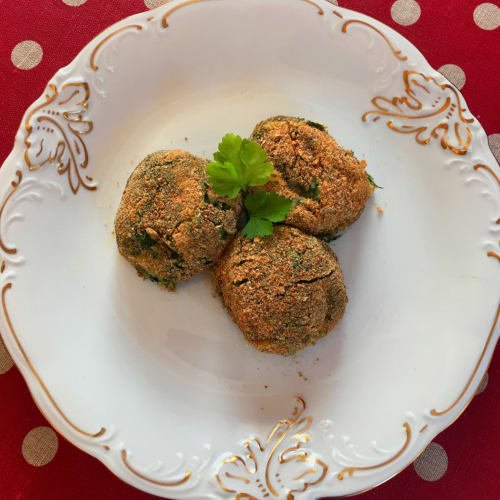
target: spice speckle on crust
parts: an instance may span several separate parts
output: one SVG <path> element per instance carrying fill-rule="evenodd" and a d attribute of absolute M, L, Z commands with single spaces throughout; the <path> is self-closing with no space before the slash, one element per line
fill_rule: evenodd
<path fill-rule="evenodd" d="M 242 209 L 241 198 L 230 200 L 217 196 L 209 186 L 205 170 L 207 161 L 181 150 L 155 152 L 147 156 L 133 172 L 127 182 L 115 220 L 115 232 L 120 253 L 135 266 L 140 275 L 173 291 L 179 281 L 186 280 L 214 264 L 237 231 L 237 223 Z"/>
<path fill-rule="evenodd" d="M 365 172 L 366 162 L 357 160 L 352 151 L 343 150 L 328 133 L 324 125 L 298 118 L 279 116 L 260 122 L 254 129 L 250 139 L 261 145 L 267 152 L 269 161 L 273 162 L 275 169 L 271 181 L 263 189 L 274 190 L 279 194 L 297 201 L 287 218 L 285 222 L 313 235 L 331 237 L 347 228 L 358 219 L 374 189 Z"/>
<path fill-rule="evenodd" d="M 233 319 L 243 332 L 247 341 L 261 351 L 285 355 L 290 355 L 323 337 L 342 319 L 347 301 L 347 297 L 342 273 L 335 255 L 327 244 L 292 227 L 277 226 L 272 236 L 250 240 L 238 235 L 224 253 L 216 269 L 215 279 L 224 303 Z"/>

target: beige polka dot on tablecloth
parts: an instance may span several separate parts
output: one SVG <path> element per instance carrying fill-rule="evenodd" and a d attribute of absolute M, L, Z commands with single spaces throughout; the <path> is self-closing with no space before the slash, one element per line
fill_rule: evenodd
<path fill-rule="evenodd" d="M 13 364 L 13 361 L 6 348 L 1 338 L 0 339 L 0 375 L 5 373 L 12 368 Z"/>
<path fill-rule="evenodd" d="M 171 0 L 144 0 L 144 3 L 147 8 L 152 9 L 157 7 L 162 4 L 166 3 Z"/>
<path fill-rule="evenodd" d="M 477 6 L 475 10 L 473 15 L 475 24 L 482 29 L 487 30 L 494 30 L 500 26 L 500 8 L 495 5 L 495 4 L 487 2 L 488 3 L 483 3 Z"/>
<path fill-rule="evenodd" d="M 421 9 L 419 5 L 416 0 L 398 0 L 394 2 L 391 8 L 391 16 L 394 21 L 399 24 L 404 26 L 408 26 L 413 24 L 417 22 L 420 17 L 421 13 Z"/>
<path fill-rule="evenodd" d="M 426 481 L 436 481 L 442 478 L 446 472 L 448 467 L 448 458 L 446 452 L 443 447 L 432 441 L 424 451 L 415 461 L 413 465 L 416 472 L 420 477 Z"/>
<path fill-rule="evenodd" d="M 488 140 L 490 148 L 493 154 L 499 163 L 500 163 L 500 134 L 496 133 L 497 134 L 493 134 L 489 135 Z"/>
<path fill-rule="evenodd" d="M 40 62 L 43 56 L 43 51 L 41 46 L 36 42 L 32 40 L 27 40 L 17 44 L 11 52 L 11 62 L 18 68 L 24 70 L 28 70 L 37 66 Z"/>
<path fill-rule="evenodd" d="M 480 394 L 486 389 L 488 382 L 488 373 L 485 373 L 485 374 L 476 392 L 476 394 Z"/>
<path fill-rule="evenodd" d="M 446 64 L 442 66 L 437 70 L 459 89 L 463 88 L 466 82 L 466 76 L 463 70 L 458 66 L 454 64 Z"/>
<path fill-rule="evenodd" d="M 64 3 L 70 6 L 79 6 L 85 3 L 86 3 L 87 0 L 62 0 L 63 2 Z"/>
<path fill-rule="evenodd" d="M 43 466 L 52 461 L 56 454 L 58 449 L 58 438 L 54 430 L 46 426 L 41 426 L 33 429 L 26 435 L 22 444 L 22 455 L 29 464 L 38 467 Z"/>

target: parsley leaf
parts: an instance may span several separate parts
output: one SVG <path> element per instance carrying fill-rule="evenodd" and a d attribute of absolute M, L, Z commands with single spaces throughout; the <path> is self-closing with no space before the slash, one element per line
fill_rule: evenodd
<path fill-rule="evenodd" d="M 245 191 L 251 186 L 261 186 L 267 183 L 273 169 L 273 164 L 267 161 L 267 153 L 260 145 L 234 134 L 226 134 L 219 145 L 218 152 L 214 153 L 214 162 L 209 163 L 206 168 L 209 180 L 217 194 L 231 198 L 235 198 L 240 190 Z"/>
<path fill-rule="evenodd" d="M 241 168 L 240 153 L 242 147 L 243 139 L 239 135 L 231 134 L 226 134 L 222 139 L 218 146 L 218 152 L 214 153 L 214 160 L 221 163 L 228 162 L 232 163 L 235 167 L 239 169 Z"/>
<path fill-rule="evenodd" d="M 242 230 L 242 234 L 249 239 L 253 239 L 257 236 L 267 236 L 273 234 L 273 224 L 265 219 L 255 217 L 251 217 L 248 222 Z"/>
<path fill-rule="evenodd" d="M 279 222 L 284 220 L 291 209 L 293 205 L 293 200 L 280 195 L 273 191 L 269 192 L 263 191 L 257 191 L 250 194 L 245 198 L 245 204 L 250 216 L 252 216 L 266 219 L 272 222 Z"/>
<path fill-rule="evenodd" d="M 267 153 L 259 144 L 245 139 L 243 142 L 240 157 L 241 161 L 246 168 L 245 171 L 245 179 L 247 187 L 250 186 L 261 186 L 267 183 L 274 168 L 273 164 L 267 161 Z"/>
<path fill-rule="evenodd" d="M 372 176 L 366 172 L 367 177 L 370 184 L 376 188 L 381 189 L 385 189 L 382 187 L 377 185 L 373 177 L 374 176 Z"/>
<path fill-rule="evenodd" d="M 234 165 L 229 162 L 222 163 L 218 162 L 207 163 L 206 170 L 209 182 L 211 183 L 216 194 L 220 196 L 225 196 L 231 199 L 235 198 L 241 189 L 241 181 Z"/>
<path fill-rule="evenodd" d="M 273 228 L 272 223 L 283 221 L 293 206 L 294 201 L 285 197 L 279 195 L 275 192 L 257 191 L 248 195 L 245 199 L 245 206 L 249 214 L 249 221 L 241 233 L 251 239 L 257 236 L 266 236 L 273 233 Z"/>

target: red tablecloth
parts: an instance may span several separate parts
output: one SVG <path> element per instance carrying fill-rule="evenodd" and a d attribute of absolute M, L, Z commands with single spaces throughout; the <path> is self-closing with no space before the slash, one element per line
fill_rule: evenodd
<path fill-rule="evenodd" d="M 0 164 L 7 157 L 24 110 L 42 93 L 49 78 L 61 67 L 69 63 L 86 43 L 109 25 L 124 17 L 144 10 L 160 2 L 152 0 L 0 0 L 1 13 L 0 58 Z M 339 0 L 339 5 L 371 15 L 399 31 L 422 51 L 433 67 L 438 68 L 462 90 L 472 113 L 479 118 L 489 136 L 491 146 L 498 158 L 500 147 L 499 77 L 500 73 L 500 3 L 476 0 Z M 0 500 L 20 500 L 147 499 L 152 497 L 128 486 L 112 475 L 96 460 L 86 455 L 55 435 L 35 406 L 19 373 L 0 342 Z M 500 357 L 497 352 L 479 393 L 462 417 L 451 428 L 439 435 L 418 461 L 388 483 L 364 495 L 364 499 L 409 499 L 500 500 Z"/>

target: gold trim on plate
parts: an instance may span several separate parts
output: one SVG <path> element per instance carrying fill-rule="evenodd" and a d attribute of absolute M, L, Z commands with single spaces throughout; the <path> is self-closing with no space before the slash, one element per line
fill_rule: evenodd
<path fill-rule="evenodd" d="M 440 411 L 433 409 L 431 411 L 432 416 L 441 416 L 451 411 L 458 404 L 465 394 L 469 388 L 480 366 L 488 348 L 494 333 L 496 325 L 498 321 L 500 314 L 500 305 L 499 303 L 497 310 L 493 323 L 491 328 L 486 342 L 480 357 L 475 367 L 473 372 L 462 391 L 457 398 L 447 409 Z"/>
<path fill-rule="evenodd" d="M 476 164 L 473 168 L 475 169 L 473 170 L 483 169 L 487 170 L 493 177 L 499 185 L 500 187 L 500 179 L 497 175 L 493 170 L 492 168 L 486 165 L 482 164 Z M 500 218 L 498 222 L 497 220 L 497 224 L 500 223 Z"/>
<path fill-rule="evenodd" d="M 8 202 L 18 188 L 22 180 L 22 172 L 19 170 L 17 170 L 16 173 L 17 180 L 13 180 L 11 183 L 13 189 L 9 193 L 4 200 L 1 206 L 0 211 L 0 222 L 3 215 L 4 210 Z M 6 253 L 12 255 L 17 253 L 17 248 L 9 248 L 4 244 L 3 239 L 1 235 L 1 225 L 0 227 L 0 248 Z M 1 272 L 5 271 L 5 261 L 2 262 Z"/>
<path fill-rule="evenodd" d="M 406 61 L 407 57 L 402 55 L 402 51 L 396 50 L 387 37 L 378 29 L 374 26 L 365 21 L 357 20 L 348 20 L 343 24 L 342 29 L 342 33 L 347 33 L 347 27 L 352 24 L 358 24 L 363 25 L 373 30 L 379 34 L 385 41 L 397 59 L 401 61 Z M 339 15 L 338 13 L 334 11 L 334 14 Z"/>
<path fill-rule="evenodd" d="M 167 21 L 167 19 L 172 13 L 181 8 L 188 5 L 201 2 L 205 0 L 188 0 L 186 1 L 181 3 L 175 6 L 166 12 L 162 19 L 162 24 L 163 28 L 167 28 L 169 25 Z"/>
<path fill-rule="evenodd" d="M 359 467 L 356 466 L 344 468 L 343 470 L 338 473 L 337 477 L 339 480 L 343 480 L 346 473 L 351 477 L 352 477 L 355 471 L 364 471 L 377 469 L 388 465 L 396 460 L 405 452 L 408 447 L 410 443 L 412 434 L 410 425 L 406 421 L 403 425 L 406 433 L 406 439 L 403 447 L 399 450 L 397 454 L 385 461 L 379 464 L 371 466 Z"/>
<path fill-rule="evenodd" d="M 25 123 L 26 136 L 24 141 L 26 147 L 24 155 L 25 161 L 30 170 L 35 170 L 49 163 L 57 162 L 57 168 L 60 175 L 66 173 L 71 190 L 76 195 L 81 185 L 88 190 L 95 190 L 96 186 L 87 184 L 80 171 L 87 167 L 89 158 L 87 148 L 82 136 L 90 133 L 93 129 L 93 122 L 85 119 L 83 115 L 88 110 L 89 88 L 87 82 L 71 82 L 63 85 L 59 92 L 54 84 L 49 84 L 49 88 L 53 95 L 45 94 L 46 101 L 32 110 L 27 116 Z M 34 130 L 44 135 L 36 149 L 37 153 L 30 160 L 30 151 L 33 144 L 33 134 Z M 70 105 L 70 109 L 62 110 L 58 107 Z M 46 137 L 48 143 L 52 142 L 51 146 L 45 143 Z M 39 158 L 43 151 L 45 156 Z M 64 95 L 66 90 L 68 94 Z"/>
<path fill-rule="evenodd" d="M 322 16 L 324 15 L 324 12 L 322 8 L 317 4 L 314 1 L 310 0 L 301 0 L 317 8 L 318 10 L 318 14 Z"/>
<path fill-rule="evenodd" d="M 377 109 L 366 112 L 361 118 L 366 123 L 368 116 L 375 116 L 374 121 L 383 116 L 395 118 L 409 122 L 400 126 L 395 125 L 391 119 L 386 124 L 391 130 L 403 134 L 415 134 L 415 141 L 421 145 L 426 145 L 433 139 L 441 138 L 440 142 L 443 149 L 448 149 L 458 155 L 465 155 L 471 143 L 472 133 L 467 125 L 475 120 L 464 118 L 462 103 L 459 95 L 455 88 L 448 84 L 440 84 L 433 77 L 429 77 L 420 72 L 405 70 L 402 75 L 405 86 L 405 96 L 397 97 L 390 99 L 380 96 L 374 97 L 371 102 Z M 450 93 L 439 97 L 432 105 L 435 110 L 420 115 L 415 113 L 423 109 L 423 98 L 417 98 L 415 87 L 422 89 L 429 95 L 433 95 L 427 85 L 433 86 Z M 452 128 L 457 144 L 453 145 L 449 135 L 450 129 L 449 122 L 456 113 L 458 119 Z M 443 115 L 438 124 L 432 128 L 420 120 L 438 117 Z M 466 134 L 465 141 L 460 132 L 460 127 L 464 127 L 462 131 Z M 409 125 L 412 121 L 417 123 Z"/>
<path fill-rule="evenodd" d="M 94 49 L 91 54 L 90 61 L 90 66 L 93 71 L 97 72 L 99 68 L 95 63 L 95 58 L 98 52 L 104 44 L 114 36 L 120 32 L 130 29 L 136 29 L 139 31 L 143 29 L 141 25 L 127 25 L 116 30 L 111 33 L 98 43 Z"/>
<path fill-rule="evenodd" d="M 236 493 L 234 500 L 243 499 L 255 499 L 252 495 L 242 490 L 250 486 L 261 491 L 262 496 L 266 498 L 271 495 L 275 497 L 286 495 L 287 500 L 293 500 L 296 493 L 305 492 L 310 486 L 318 484 L 324 480 L 328 471 L 328 465 L 320 459 L 313 457 L 309 451 L 303 449 L 303 445 L 310 440 L 310 436 L 307 432 L 312 425 L 312 417 L 302 417 L 306 407 L 304 400 L 299 396 L 293 418 L 282 420 L 272 429 L 263 445 L 257 437 L 252 437 L 245 440 L 244 445 L 246 452 L 243 456 L 239 455 L 234 455 L 223 460 L 216 474 L 217 481 L 222 490 L 228 493 Z M 288 478 L 280 475 L 284 466 L 291 461 L 305 465 L 306 469 L 301 471 L 297 476 Z M 279 472 L 271 473 L 271 464 L 276 464 Z M 244 484 L 230 486 L 231 478 Z M 310 482 L 302 481 L 305 477 L 313 475 Z M 229 469 L 237 473 L 230 472 Z"/>
<path fill-rule="evenodd" d="M 466 155 L 472 139 L 471 130 L 465 124 L 471 123 L 475 120 L 464 118 L 460 96 L 454 87 L 448 84 L 439 84 L 434 78 L 415 71 L 403 71 L 403 77 L 406 96 L 389 99 L 379 96 L 373 98 L 372 103 L 377 110 L 368 111 L 361 117 L 365 123 L 368 116 L 374 115 L 373 122 L 378 121 L 381 116 L 393 117 L 402 120 L 418 121 L 443 115 L 439 123 L 432 128 L 428 125 L 421 123 L 417 125 L 407 123 L 401 126 L 395 125 L 391 119 L 386 124 L 391 130 L 403 134 L 415 134 L 415 141 L 421 145 L 426 145 L 433 139 L 441 138 L 441 145 L 444 149 L 448 149 L 458 155 Z M 428 95 L 432 94 L 427 85 L 431 82 L 442 90 L 450 91 L 451 96 L 447 95 L 442 105 L 437 109 L 427 114 L 421 115 L 413 114 L 423 108 L 422 100 L 417 98 L 416 93 L 412 85 L 427 93 Z M 407 57 L 403 55 L 401 50 L 395 48 L 385 34 L 368 22 L 359 20 L 348 20 L 342 26 L 341 33 L 346 33 L 349 26 L 353 24 L 358 24 L 368 27 L 380 35 L 387 44 L 396 58 L 402 62 L 407 61 Z M 450 132 L 449 122 L 456 113 L 458 118 L 450 129 L 455 134 L 456 143 L 452 142 L 449 136 Z M 441 100 L 442 96 L 430 106 L 435 109 Z M 422 77 L 422 82 L 417 81 L 417 76 Z M 338 12 L 332 11 L 336 15 L 341 17 Z M 402 104 L 407 109 L 402 109 Z"/>
<path fill-rule="evenodd" d="M 97 438 L 101 436 L 106 432 L 106 428 L 102 428 L 97 432 L 92 434 L 81 429 L 71 422 L 58 405 L 47 388 L 34 367 L 26 353 L 15 331 L 8 312 L 5 297 L 7 290 L 12 289 L 12 283 L 6 283 L 2 289 L 2 295 L 1 297 L 3 312 L 11 333 L 16 343 L 18 348 L 22 355 L 30 370 L 35 377 L 44 393 L 62 418 L 73 430 L 87 437 L 93 438 Z"/>
<path fill-rule="evenodd" d="M 166 487 L 174 487 L 183 484 L 188 481 L 191 476 L 191 471 L 186 472 L 183 478 L 177 481 L 173 481 L 165 482 L 157 481 L 149 478 L 137 471 L 131 466 L 127 459 L 128 452 L 126 450 L 122 450 L 121 454 L 123 463 L 127 468 L 128 470 L 141 479 L 148 482 L 159 486 Z"/>
<path fill-rule="evenodd" d="M 163 28 L 169 27 L 167 19 L 171 14 L 182 7 L 196 3 L 199 3 L 206 0 L 188 0 L 173 7 L 165 13 L 162 19 L 162 24 Z M 317 8 L 318 10 L 318 14 L 322 16 L 324 13 L 323 9 L 316 3 L 312 0 L 300 0 L 307 3 Z"/>

